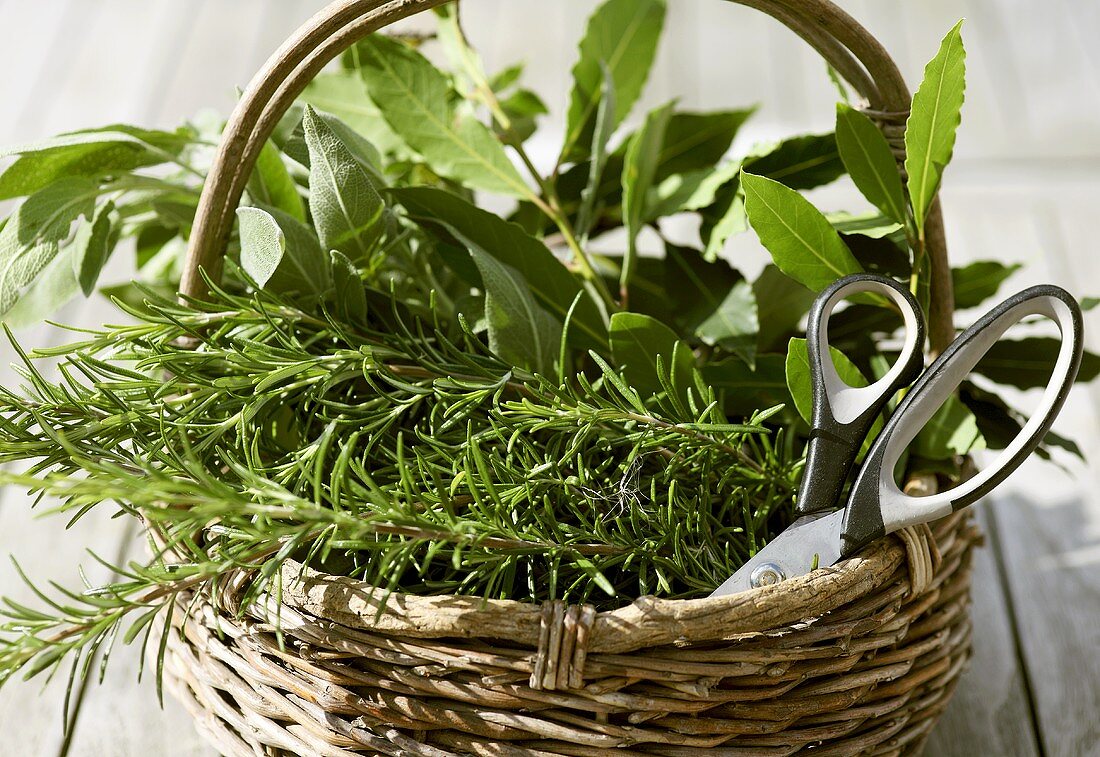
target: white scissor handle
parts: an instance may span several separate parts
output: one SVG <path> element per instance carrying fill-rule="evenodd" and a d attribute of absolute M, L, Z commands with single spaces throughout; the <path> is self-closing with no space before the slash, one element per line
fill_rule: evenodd
<path fill-rule="evenodd" d="M 1034 286 L 1004 301 L 957 338 L 914 385 L 888 421 L 867 456 L 853 486 L 844 518 L 843 555 L 849 556 L 874 539 L 911 525 L 933 521 L 971 504 L 1003 482 L 1041 443 L 1063 405 L 1077 374 L 1083 353 L 1083 327 L 1081 309 L 1071 295 L 1057 286 Z M 910 443 L 1008 329 L 1029 315 L 1043 315 L 1055 321 L 1061 333 L 1061 347 L 1039 407 L 1016 437 L 984 471 L 955 488 L 936 495 L 921 497 L 907 496 L 894 481 L 894 469 Z"/>

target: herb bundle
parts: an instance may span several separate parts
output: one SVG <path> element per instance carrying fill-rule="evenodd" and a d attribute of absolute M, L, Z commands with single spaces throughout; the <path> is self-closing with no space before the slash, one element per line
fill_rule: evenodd
<path fill-rule="evenodd" d="M 562 148 L 554 169 L 540 174 L 525 147 L 547 108 L 522 84 L 519 65 L 489 76 L 462 30 L 457 4 L 439 11 L 438 46 L 452 66 L 438 69 L 418 47 L 436 43 L 376 36 L 359 43 L 315 82 L 263 151 L 228 251 L 227 270 L 205 299 L 175 297 L 184 253 L 218 124 L 193 124 L 171 133 L 120 126 L 74 133 L 9 151 L 19 157 L 0 177 L 0 198 L 26 197 L 0 230 L 0 306 L 9 322 L 32 321 L 67 297 L 94 292 L 105 263 L 124 239 L 133 242 L 141 282 L 105 288 L 134 323 L 87 331 L 66 347 L 22 354 L 23 389 L 0 389 L 0 461 L 26 464 L 0 478 L 55 499 L 72 522 L 94 507 L 113 506 L 141 521 L 151 536 L 150 561 L 115 567 L 118 581 L 55 599 L 42 593 L 46 611 L 7 602 L 0 679 L 88 661 L 121 633 L 127 643 L 154 629 L 175 596 L 243 570 L 253 577 L 249 597 L 271 590 L 280 565 L 290 558 L 390 590 L 536 600 L 554 597 L 612 607 L 642 594 L 703 596 L 789 522 L 809 409 L 809 373 L 799 325 L 816 291 L 845 274 L 874 269 L 905 279 L 927 307 L 930 273 L 924 250 L 926 223 L 951 152 L 963 98 L 963 51 L 958 26 L 948 34 L 915 98 L 905 135 L 906 182 L 878 125 L 853 106 L 839 106 L 836 133 L 797 137 L 728 157 L 749 111 L 679 112 L 672 103 L 650 112 L 634 132 L 623 127 L 648 78 L 666 12 L 663 0 L 609 0 L 596 11 L 581 44 Z M 960 455 L 1008 443 L 1021 421 L 989 382 L 1021 384 L 1027 373 L 1002 369 L 1019 355 L 1040 356 L 1057 343 L 1036 337 L 998 345 L 980 370 L 985 377 L 943 408 L 910 452 L 909 470 L 957 474 Z M 832 338 L 840 376 L 856 386 L 881 375 L 891 356 L 876 345 L 896 327 L 890 310 L 872 301 L 854 303 L 834 319 Z M 873 207 L 860 215 L 823 215 L 798 192 L 849 176 Z M 1015 268 L 987 260 L 953 272 L 960 308 L 991 298 Z M 752 282 L 719 256 L 729 238 L 752 227 L 774 261 Z M 699 217 L 699 244 L 685 248 L 664 239 L 662 222 L 685 213 Z M 491 194 L 514 201 L 504 215 L 479 206 Z M 596 253 L 595 240 L 622 240 L 622 254 Z M 643 233 L 660 244 L 660 255 L 641 255 Z M 1100 359 L 1089 356 L 1081 377 L 1095 377 Z"/>

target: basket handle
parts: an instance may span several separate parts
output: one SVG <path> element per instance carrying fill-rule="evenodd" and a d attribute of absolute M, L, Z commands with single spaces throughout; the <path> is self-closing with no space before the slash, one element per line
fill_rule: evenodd
<path fill-rule="evenodd" d="M 200 199 L 180 288 L 184 295 L 200 298 L 209 295 L 202 273 L 216 281 L 220 279 L 224 254 L 232 231 L 235 212 L 260 153 L 279 122 L 311 80 L 331 61 L 364 37 L 409 16 L 444 4 L 450 0 L 336 0 L 300 28 L 267 62 L 250 83 L 229 120 Z M 911 95 L 898 69 L 884 48 L 865 28 L 829 0 L 727 0 L 760 10 L 774 17 L 812 46 L 868 101 L 872 113 L 893 145 L 900 148 Z M 932 350 L 939 353 L 954 338 L 952 283 L 939 204 L 935 201 L 926 223 L 926 250 L 932 271 L 929 331 Z"/>

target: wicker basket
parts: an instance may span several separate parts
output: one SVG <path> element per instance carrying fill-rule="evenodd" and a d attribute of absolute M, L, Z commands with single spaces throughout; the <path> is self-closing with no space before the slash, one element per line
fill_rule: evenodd
<path fill-rule="evenodd" d="M 916 754 L 947 704 L 970 652 L 970 551 L 981 535 L 964 512 L 881 541 L 854 558 L 788 582 L 727 597 L 681 601 L 644 598 L 611 613 L 554 601 L 539 605 L 458 597 L 388 596 L 354 580 L 284 565 L 281 602 L 268 596 L 240 611 L 236 604 L 248 577 L 180 599 L 165 670 L 167 682 L 213 745 L 226 755 L 594 755 L 692 755 L 708 749 L 733 757 L 769 757 L 811 750 L 815 755 Z M 262 145 L 304 86 L 332 59 L 363 36 L 445 0 L 339 0 L 304 26 L 259 73 L 232 117 L 203 196 L 191 243 L 183 291 L 203 295 L 201 269 L 217 278 L 239 200 Z M 736 0 L 775 16 L 818 50 L 869 102 L 869 110 L 900 153 L 909 92 L 886 52 L 860 25 L 826 0 Z M 930 332 L 934 350 L 950 342 L 952 294 L 938 207 L 927 225 L 933 275 Z"/>

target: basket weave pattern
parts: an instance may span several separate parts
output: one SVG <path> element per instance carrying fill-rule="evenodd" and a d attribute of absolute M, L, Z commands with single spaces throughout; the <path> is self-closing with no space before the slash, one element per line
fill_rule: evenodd
<path fill-rule="evenodd" d="M 786 592 L 809 596 L 814 620 L 780 623 L 760 622 L 782 604 L 752 591 L 735 597 L 688 601 L 640 600 L 625 610 L 601 613 L 551 602 L 539 607 L 513 602 L 390 595 L 385 616 L 377 612 L 381 594 L 350 580 L 307 571 L 305 581 L 295 581 L 299 566 L 286 566 L 289 588 L 280 607 L 271 600 L 249 607 L 244 619 L 199 599 L 177 617 L 183 640 L 172 634 L 165 675 L 174 693 L 192 712 L 200 729 L 225 755 L 452 755 L 629 754 L 688 755 L 716 748 L 724 755 L 769 757 L 794 754 L 811 745 L 817 755 L 916 754 L 948 701 L 970 652 L 970 553 L 979 533 L 967 515 L 959 514 L 937 524 L 934 533 L 884 541 L 860 557 L 800 580 Z M 911 565 L 931 555 L 935 565 L 922 586 L 913 586 Z M 637 647 L 646 637 L 666 642 Z M 275 622 L 285 635 L 280 648 Z"/>
<path fill-rule="evenodd" d="M 789 581 L 727 597 L 693 600 L 642 599 L 610 613 L 563 604 L 386 594 L 351 578 L 323 575 L 291 563 L 283 566 L 280 597 L 238 606 L 249 575 L 179 599 L 168 646 L 164 678 L 212 744 L 225 755 L 517 755 L 693 755 L 706 751 L 730 757 L 777 757 L 811 750 L 814 755 L 915 755 L 946 706 L 970 652 L 970 556 L 981 535 L 966 512 L 882 540 L 852 559 Z M 231 118 L 200 202 L 181 290 L 203 297 L 206 274 L 216 281 L 241 196 L 261 149 L 295 98 L 324 66 L 360 38 L 400 19 L 441 4 L 446 0 L 337 0 L 289 39 L 256 76 Z M 867 110 L 890 140 L 901 163 L 908 90 L 889 56 L 865 29 L 827 0 L 733 0 L 773 15 L 817 50 L 868 102 Z M 938 202 L 928 215 L 926 249 L 932 272 L 929 335 L 934 351 L 953 339 L 951 281 Z"/>

